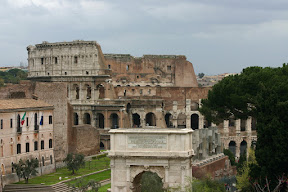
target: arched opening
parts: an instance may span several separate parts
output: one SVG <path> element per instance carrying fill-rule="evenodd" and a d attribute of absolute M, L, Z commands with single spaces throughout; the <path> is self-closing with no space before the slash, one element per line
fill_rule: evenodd
<path fill-rule="evenodd" d="M 105 148 L 104 143 L 102 142 L 100 142 L 100 150 L 104 150 Z"/>
<path fill-rule="evenodd" d="M 235 157 L 236 155 L 236 142 L 234 141 L 230 141 L 229 145 L 229 149 L 234 155 Z"/>
<path fill-rule="evenodd" d="M 177 120 L 177 124 L 178 128 L 186 128 L 186 115 L 182 113 L 181 112 L 178 116 Z"/>
<path fill-rule="evenodd" d="M 74 97 L 75 99 L 79 99 L 80 98 L 79 93 L 79 87 L 76 83 L 75 85 L 74 83 L 73 88 L 75 92 L 74 95 L 75 93 Z"/>
<path fill-rule="evenodd" d="M 195 130 L 199 128 L 199 115 L 197 114 L 192 114 L 191 117 L 191 127 L 194 131 Z"/>
<path fill-rule="evenodd" d="M 114 129 L 119 128 L 119 122 L 118 124 L 119 119 L 117 114 L 115 113 L 114 113 L 110 115 L 111 123 L 111 128 Z"/>
<path fill-rule="evenodd" d="M 251 128 L 252 130 L 256 130 L 256 126 L 257 122 L 256 118 L 252 117 L 251 124 Z"/>
<path fill-rule="evenodd" d="M 133 183 L 133 192 L 140 192 L 145 191 L 162 192 L 164 191 L 163 186 L 163 182 L 161 178 L 159 177 L 157 173 L 149 171 L 145 171 L 140 173 L 134 178 Z"/>
<path fill-rule="evenodd" d="M 90 99 L 91 97 L 91 87 L 90 86 L 86 84 L 85 86 L 86 88 L 86 99 Z"/>
<path fill-rule="evenodd" d="M 84 113 L 84 124 L 91 124 L 91 118 L 89 113 Z"/>
<path fill-rule="evenodd" d="M 126 112 L 129 113 L 131 108 L 131 104 L 129 102 L 126 106 Z"/>
<path fill-rule="evenodd" d="M 246 119 L 241 119 L 240 127 L 241 131 L 246 131 Z"/>
<path fill-rule="evenodd" d="M 247 142 L 244 140 L 243 140 L 240 145 L 240 154 L 245 154 L 247 151 Z"/>
<path fill-rule="evenodd" d="M 96 91 L 100 92 L 99 93 L 99 97 L 97 98 L 102 99 L 105 97 L 105 90 L 103 85 L 102 84 L 98 84 L 96 87 Z"/>
<path fill-rule="evenodd" d="M 156 117 L 154 113 L 150 112 L 146 114 L 146 119 L 145 117 L 146 121 L 146 125 L 149 126 L 156 126 Z"/>
<path fill-rule="evenodd" d="M 140 115 L 136 113 L 135 113 L 132 115 L 133 119 L 133 127 L 140 127 Z"/>
<path fill-rule="evenodd" d="M 77 113 L 74 113 L 74 119 L 73 117 L 74 121 L 74 125 L 78 125 L 79 123 L 79 118 Z"/>
<path fill-rule="evenodd" d="M 97 128 L 101 128 L 104 129 L 104 115 L 101 113 L 97 113 L 96 118 L 96 126 Z"/>
<path fill-rule="evenodd" d="M 168 112 L 165 116 L 165 121 L 167 128 L 169 128 L 173 127 L 172 120 L 172 115 L 169 113 Z"/>

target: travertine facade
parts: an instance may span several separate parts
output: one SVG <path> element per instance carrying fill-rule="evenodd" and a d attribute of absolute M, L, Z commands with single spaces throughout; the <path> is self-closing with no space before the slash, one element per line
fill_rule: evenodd
<path fill-rule="evenodd" d="M 39 100 L 29 99 L 11 99 L 7 100 L 0 100 L 0 120 L 1 124 L 0 135 L 0 160 L 2 177 L 2 181 L 4 185 L 8 183 L 19 181 L 16 174 L 12 167 L 12 163 L 18 163 L 20 159 L 24 160 L 32 157 L 39 159 L 39 165 L 38 174 L 46 174 L 55 171 L 55 164 L 53 148 L 54 147 L 53 132 L 53 106 Z"/>

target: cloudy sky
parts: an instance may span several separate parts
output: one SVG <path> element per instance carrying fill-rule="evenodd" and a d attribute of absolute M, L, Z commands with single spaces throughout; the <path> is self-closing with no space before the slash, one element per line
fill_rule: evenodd
<path fill-rule="evenodd" d="M 40 43 L 44 41 L 53 42 L 79 40 L 96 40 L 101 46 L 104 53 L 117 53 L 130 54 L 134 56 L 141 56 L 145 54 L 177 54 L 186 55 L 187 59 L 193 63 L 196 73 L 203 72 L 207 74 L 218 74 L 226 72 L 239 72 L 244 68 L 250 66 L 268 66 L 277 67 L 288 61 L 288 0 L 282 0 L 120 0 L 12 0 L 1 0 L 0 13 L 0 49 L 1 53 L 0 66 L 17 66 L 21 61 L 27 63 L 27 46 Z"/>

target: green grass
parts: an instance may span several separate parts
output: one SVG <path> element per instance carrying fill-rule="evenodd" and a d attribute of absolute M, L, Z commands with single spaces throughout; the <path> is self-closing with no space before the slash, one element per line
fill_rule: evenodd
<path fill-rule="evenodd" d="M 91 175 L 84 177 L 83 178 L 83 179 L 85 183 L 88 182 L 88 181 L 94 179 L 92 180 L 101 181 L 107 179 L 109 179 L 111 176 L 111 170 L 106 170 L 108 171 L 103 171 L 103 172 Z M 67 184 L 72 184 L 76 183 L 77 179 L 67 182 Z"/>
<path fill-rule="evenodd" d="M 59 182 L 59 177 L 62 177 L 62 181 L 84 175 L 90 173 L 105 169 L 105 168 L 110 167 L 110 159 L 107 157 L 103 157 L 103 158 L 91 160 L 92 161 L 86 161 L 85 166 L 77 171 L 73 176 L 71 173 L 71 171 L 64 167 L 64 168 L 57 169 L 56 172 L 49 174 L 35 177 L 31 179 L 29 179 L 29 183 L 27 184 L 38 184 L 45 183 L 45 185 L 51 185 Z M 21 181 L 17 183 L 15 184 L 24 184 L 25 182 L 26 181 Z M 69 178 L 64 178 L 67 177 Z"/>
<path fill-rule="evenodd" d="M 110 188 L 111 188 L 111 184 L 112 183 L 101 186 L 99 190 L 97 191 L 100 192 L 107 192 L 107 189 Z"/>

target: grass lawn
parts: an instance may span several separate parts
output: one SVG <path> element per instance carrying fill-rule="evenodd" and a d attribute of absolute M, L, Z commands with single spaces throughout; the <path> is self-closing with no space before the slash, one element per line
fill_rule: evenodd
<path fill-rule="evenodd" d="M 71 170 L 70 172 L 67 168 L 61 168 L 56 170 L 56 172 L 49 174 L 36 177 L 29 179 L 29 184 L 39 184 L 44 183 L 47 185 L 51 185 L 59 182 L 59 177 L 62 177 L 62 180 L 65 180 L 73 178 L 90 173 L 105 169 L 105 168 L 110 167 L 110 160 L 108 157 L 104 157 L 100 159 L 94 159 L 90 161 L 86 161 L 85 166 L 77 171 L 74 175 L 71 174 Z M 21 181 L 16 184 L 24 184 L 25 182 L 26 181 Z M 64 177 L 69 177 L 67 178 Z"/>
<path fill-rule="evenodd" d="M 111 188 L 111 183 L 106 185 L 99 187 L 101 188 L 97 191 L 100 192 L 107 192 L 107 189 L 110 188 Z"/>
<path fill-rule="evenodd" d="M 91 175 L 84 177 L 83 178 L 84 182 L 88 182 L 88 181 L 93 179 L 94 180 L 99 181 L 103 180 L 108 179 L 111 177 L 111 170 L 108 170 L 97 174 Z M 67 184 L 72 184 L 76 183 L 77 180 L 74 180 L 67 182 Z"/>

